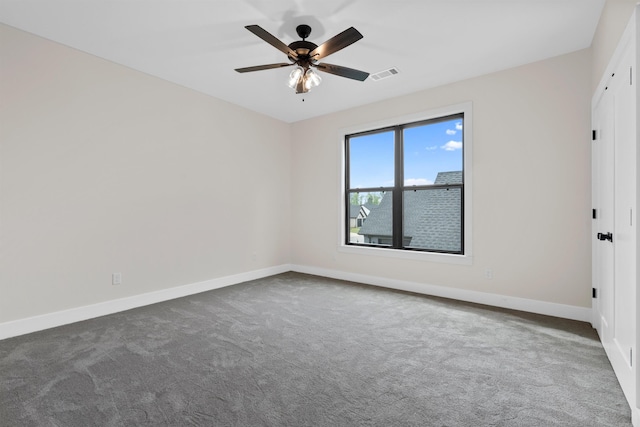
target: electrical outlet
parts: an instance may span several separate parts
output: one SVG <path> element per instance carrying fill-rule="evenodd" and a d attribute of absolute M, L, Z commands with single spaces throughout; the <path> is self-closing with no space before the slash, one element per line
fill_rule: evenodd
<path fill-rule="evenodd" d="M 485 278 L 491 280 L 493 277 L 493 272 L 491 268 L 487 268 L 485 271 Z"/>
<path fill-rule="evenodd" d="M 112 285 L 120 285 L 122 282 L 122 274 L 120 273 L 113 273 L 112 276 Z"/>

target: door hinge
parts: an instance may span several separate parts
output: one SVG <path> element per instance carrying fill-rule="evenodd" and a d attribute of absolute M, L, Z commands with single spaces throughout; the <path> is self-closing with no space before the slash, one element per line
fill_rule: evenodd
<path fill-rule="evenodd" d="M 629 82 L 630 80 L 630 85 L 633 85 L 633 67 L 630 67 L 630 71 L 629 76 L 630 78 Z"/>
<path fill-rule="evenodd" d="M 592 209 L 592 219 L 597 219 L 597 213 L 596 209 Z"/>
<path fill-rule="evenodd" d="M 596 288 L 592 288 L 592 298 L 595 298 L 593 299 L 597 298 L 597 290 Z"/>
<path fill-rule="evenodd" d="M 596 130 L 592 130 L 592 141 L 595 141 L 597 139 L 596 136 Z"/>
<path fill-rule="evenodd" d="M 634 366 L 633 365 L 633 359 L 632 354 L 633 348 L 630 348 L 630 358 L 629 356 L 630 367 Z"/>

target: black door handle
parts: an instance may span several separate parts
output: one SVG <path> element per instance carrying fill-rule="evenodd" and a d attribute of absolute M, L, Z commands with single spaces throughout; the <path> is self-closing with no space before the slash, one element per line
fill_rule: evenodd
<path fill-rule="evenodd" d="M 604 241 L 607 240 L 611 242 L 613 241 L 613 237 L 611 232 L 607 232 L 609 233 L 597 233 L 597 236 L 598 240 Z"/>

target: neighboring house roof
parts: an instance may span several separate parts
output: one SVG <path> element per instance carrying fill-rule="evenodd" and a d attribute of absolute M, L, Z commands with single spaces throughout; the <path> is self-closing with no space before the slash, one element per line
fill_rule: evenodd
<path fill-rule="evenodd" d="M 368 215 L 371 209 L 371 206 L 375 206 L 376 205 L 366 204 L 364 205 L 350 205 L 350 218 L 367 218 Z"/>
<path fill-rule="evenodd" d="M 448 251 L 459 251 L 461 242 L 460 236 L 461 230 L 461 189 L 457 188 L 408 191 L 404 193 L 405 216 L 404 221 L 404 235 L 411 238 L 410 246 L 429 249 Z M 372 209 L 359 232 L 360 235 L 375 236 L 391 236 L 392 223 L 391 192 L 386 192 L 379 205 Z M 454 171 L 452 172 L 440 172 L 436 178 L 435 185 L 462 183 L 462 171 Z"/>
<path fill-rule="evenodd" d="M 392 228 L 391 219 L 392 212 L 391 208 L 392 202 L 390 192 L 386 192 L 378 205 L 373 205 L 367 218 L 363 225 L 357 234 L 364 235 L 391 236 L 391 226 Z"/>
<path fill-rule="evenodd" d="M 462 171 L 450 171 L 448 172 L 439 172 L 433 185 L 457 184 L 462 184 Z"/>
<path fill-rule="evenodd" d="M 358 215 L 360 210 L 360 205 L 350 205 L 349 216 L 351 218 L 357 218 Z"/>
<path fill-rule="evenodd" d="M 350 210 L 349 217 L 352 218 L 367 218 L 368 215 L 373 206 L 377 206 L 369 203 L 365 203 L 367 204 L 359 205 L 350 205 Z"/>

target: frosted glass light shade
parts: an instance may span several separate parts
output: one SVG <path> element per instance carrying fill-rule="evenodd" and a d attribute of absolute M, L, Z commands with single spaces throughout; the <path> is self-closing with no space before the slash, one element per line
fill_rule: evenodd
<path fill-rule="evenodd" d="M 298 83 L 299 79 L 303 76 L 304 70 L 301 66 L 297 66 L 290 74 L 288 82 L 288 86 L 293 89 L 295 89 Z"/>
<path fill-rule="evenodd" d="M 321 78 L 313 69 L 309 68 L 305 74 L 305 88 L 308 90 L 319 85 L 320 84 L 322 80 Z"/>

